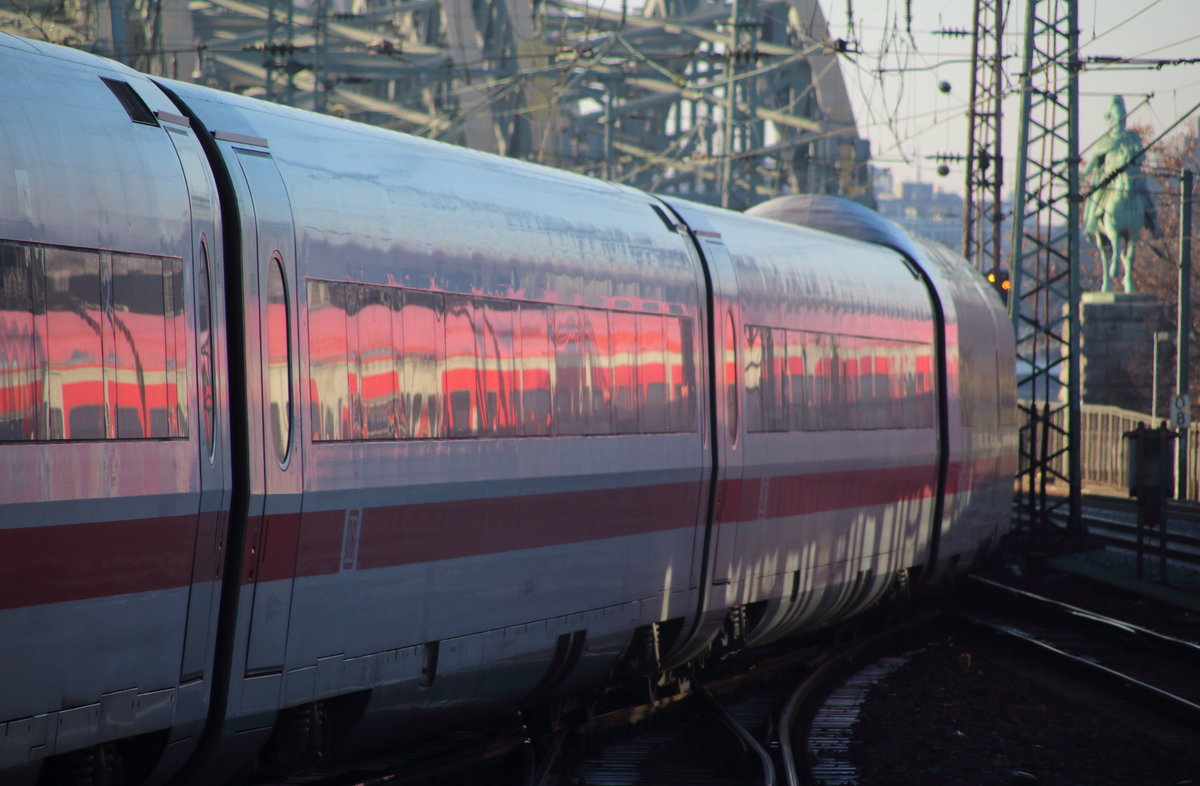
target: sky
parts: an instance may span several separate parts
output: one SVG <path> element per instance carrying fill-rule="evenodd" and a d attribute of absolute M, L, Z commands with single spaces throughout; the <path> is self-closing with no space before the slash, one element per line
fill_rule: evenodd
<path fill-rule="evenodd" d="M 965 153 L 968 135 L 966 110 L 970 94 L 970 36 L 938 36 L 935 31 L 953 29 L 970 32 L 974 2 L 970 0 L 821 0 L 832 37 L 849 40 L 859 52 L 842 59 L 842 71 L 855 111 L 860 135 L 870 140 L 876 166 L 892 169 L 896 183 L 915 180 L 932 183 L 941 190 L 963 193 L 965 186 L 965 165 L 951 162 L 949 175 L 940 178 L 933 155 Z M 1107 56 L 1161 59 L 1200 58 L 1200 0 L 1078 0 L 1081 57 Z M 1156 134 L 1200 105 L 1200 62 L 1136 70 L 1089 66 L 1080 75 L 1080 148 L 1086 161 L 1086 148 L 1107 130 L 1104 115 L 1114 93 L 1124 95 L 1130 125 L 1148 126 Z M 1015 89 L 1021 65 L 1026 9 L 1026 0 L 1010 0 L 1003 50 L 1006 55 L 1006 79 Z M 1005 192 L 1010 190 L 1015 166 L 1019 99 L 1014 91 L 1003 101 L 1004 123 L 1001 134 L 1006 160 Z M 1196 129 L 1196 111 L 1170 135 L 1187 128 Z M 911 31 L 905 14 L 911 8 Z M 947 82 L 948 93 L 938 88 Z M 1043 0 L 1043 8 L 1055 0 Z"/>

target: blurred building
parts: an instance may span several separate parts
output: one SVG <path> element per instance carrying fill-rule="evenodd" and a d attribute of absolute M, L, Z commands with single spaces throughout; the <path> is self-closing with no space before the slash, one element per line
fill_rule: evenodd
<path fill-rule="evenodd" d="M 917 182 L 900 183 L 899 192 L 876 193 L 877 208 L 882 214 L 898 223 L 914 234 L 945 245 L 957 251 L 961 251 L 963 227 L 964 201 L 961 195 L 937 190 L 932 184 Z"/>

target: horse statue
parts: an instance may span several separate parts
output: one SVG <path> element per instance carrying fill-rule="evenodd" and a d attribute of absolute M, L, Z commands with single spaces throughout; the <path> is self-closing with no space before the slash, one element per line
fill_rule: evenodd
<path fill-rule="evenodd" d="M 1091 175 L 1093 187 L 1086 204 L 1084 216 L 1084 237 L 1096 242 L 1100 253 L 1102 272 L 1102 291 L 1111 292 L 1118 274 L 1123 273 L 1122 280 L 1126 293 L 1135 292 L 1132 269 L 1135 247 L 1143 228 L 1154 234 L 1158 232 L 1155 205 L 1144 183 L 1139 162 L 1144 151 L 1137 133 L 1125 129 L 1125 111 L 1123 99 L 1115 95 L 1106 116 L 1111 125 L 1109 134 L 1097 143 L 1097 151 L 1090 160 L 1083 176 Z"/>

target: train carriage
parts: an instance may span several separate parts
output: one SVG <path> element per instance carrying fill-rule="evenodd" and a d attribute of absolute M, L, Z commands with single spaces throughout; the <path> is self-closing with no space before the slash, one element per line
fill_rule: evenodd
<path fill-rule="evenodd" d="M 215 783 L 249 766 L 297 767 L 326 754 L 461 724 L 632 674 L 680 668 L 715 646 L 749 646 L 821 627 L 865 609 L 906 578 L 932 581 L 962 571 L 1003 533 L 1015 446 L 1010 415 L 1012 344 L 1002 311 L 959 260 L 867 217 L 884 241 L 745 216 L 181 83 L 153 79 L 82 52 L 1 36 L 0 199 L 0 692 L 0 781 L 17 784 L 119 770 L 125 782 L 161 782 L 182 771 Z"/>

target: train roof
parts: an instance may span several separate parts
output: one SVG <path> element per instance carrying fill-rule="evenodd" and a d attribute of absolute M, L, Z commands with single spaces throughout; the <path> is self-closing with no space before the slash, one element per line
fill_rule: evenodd
<path fill-rule="evenodd" d="M 891 248 L 915 261 L 922 257 L 919 247 L 903 228 L 868 207 L 841 197 L 815 194 L 802 194 L 778 197 L 749 208 L 746 214 L 815 229 Z"/>

